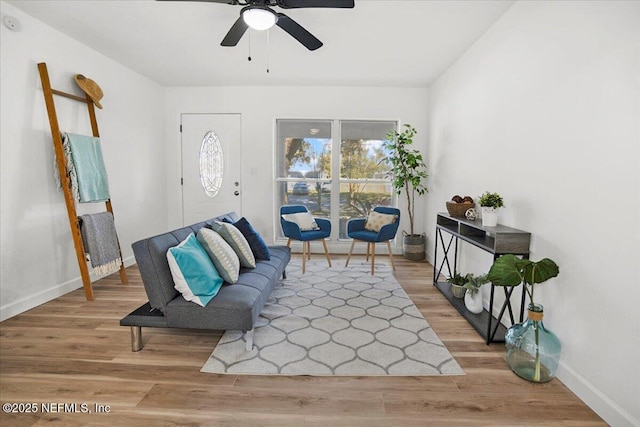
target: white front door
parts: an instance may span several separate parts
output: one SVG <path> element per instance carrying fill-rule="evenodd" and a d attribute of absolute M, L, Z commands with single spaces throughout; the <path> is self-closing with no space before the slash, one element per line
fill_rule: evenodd
<path fill-rule="evenodd" d="M 232 211 L 241 214 L 241 187 L 240 183 L 241 171 L 241 114 L 181 114 L 182 134 L 182 163 L 183 225 L 190 225 Z"/>

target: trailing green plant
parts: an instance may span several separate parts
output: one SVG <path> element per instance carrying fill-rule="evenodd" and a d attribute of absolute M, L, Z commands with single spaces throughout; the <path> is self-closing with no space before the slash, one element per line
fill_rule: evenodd
<path fill-rule="evenodd" d="M 468 290 L 470 294 L 474 295 L 480 290 L 481 286 L 489 282 L 487 275 L 474 275 L 470 273 L 465 276 L 466 281 L 463 286 Z"/>
<path fill-rule="evenodd" d="M 502 256 L 495 260 L 487 276 L 490 281 L 495 285 L 500 286 L 516 286 L 523 282 L 530 301 L 531 307 L 537 308 L 534 299 L 534 294 L 535 284 L 543 283 L 559 274 L 559 268 L 553 260 L 546 258 L 536 262 L 526 259 L 522 259 L 512 254 L 508 254 Z M 536 347 L 534 381 L 540 381 L 541 369 L 541 361 L 539 351 L 539 332 L 537 328 L 535 330 L 535 339 Z"/>
<path fill-rule="evenodd" d="M 390 174 L 395 192 L 399 195 L 404 189 L 407 199 L 407 204 L 410 228 L 410 235 L 414 235 L 415 197 L 416 193 L 421 196 L 428 190 L 424 183 L 427 177 L 426 167 L 422 155 L 418 150 L 411 150 L 407 147 L 413 143 L 413 138 L 417 133 L 416 129 L 408 124 L 404 124 L 404 130 L 400 133 L 394 130 L 390 131 L 387 135 L 387 139 L 383 145 L 389 152 L 389 156 L 387 159 L 391 164 Z"/>
<path fill-rule="evenodd" d="M 491 207 L 496 209 L 504 206 L 503 199 L 498 193 L 492 193 L 487 191 L 479 197 L 478 202 L 481 207 Z"/>
<path fill-rule="evenodd" d="M 454 285 L 463 286 L 467 281 L 467 275 L 463 276 L 459 273 L 456 272 L 454 275 L 446 279 L 447 282 Z"/>

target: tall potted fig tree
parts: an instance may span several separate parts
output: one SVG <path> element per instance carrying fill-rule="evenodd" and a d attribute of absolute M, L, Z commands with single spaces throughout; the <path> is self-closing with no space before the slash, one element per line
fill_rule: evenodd
<path fill-rule="evenodd" d="M 384 146 L 389 152 L 388 160 L 391 165 L 390 174 L 395 192 L 399 195 L 404 191 L 406 196 L 410 233 L 403 232 L 403 257 L 412 260 L 421 260 L 425 258 L 425 234 L 417 234 L 414 229 L 415 211 L 415 194 L 422 195 L 429 190 L 424 184 L 427 177 L 426 167 L 422 155 L 419 151 L 410 149 L 414 137 L 417 133 L 416 129 L 409 124 L 405 124 L 402 133 L 392 129 L 388 134 Z"/>

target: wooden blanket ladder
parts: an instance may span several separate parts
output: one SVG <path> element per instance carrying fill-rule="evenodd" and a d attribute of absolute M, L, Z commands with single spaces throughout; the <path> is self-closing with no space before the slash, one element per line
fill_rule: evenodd
<path fill-rule="evenodd" d="M 94 104 L 89 95 L 82 97 L 54 89 L 52 89 L 46 63 L 39 63 L 38 68 L 43 90 L 44 98 L 48 114 L 57 165 L 65 200 L 71 232 L 74 242 L 75 250 L 80 270 L 86 298 L 88 300 L 95 300 L 86 259 L 80 225 L 76 209 L 76 203 L 73 196 L 70 184 L 70 179 L 66 174 L 65 158 L 61 134 L 58 122 L 53 95 L 57 95 L 87 104 L 93 137 L 99 137 L 99 134 Z M 126 284 L 128 280 L 123 262 L 119 270 L 121 283 Z M 113 214 L 112 205 L 110 199 L 105 202 L 107 211 Z M 118 242 L 121 260 L 122 253 Z"/>

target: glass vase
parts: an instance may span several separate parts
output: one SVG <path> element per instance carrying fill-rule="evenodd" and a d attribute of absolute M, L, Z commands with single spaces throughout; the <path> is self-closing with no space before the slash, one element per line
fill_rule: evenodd
<path fill-rule="evenodd" d="M 511 370 L 520 377 L 529 381 L 540 383 L 550 381 L 555 375 L 561 353 L 561 343 L 554 333 L 546 329 L 542 323 L 543 313 L 543 306 L 539 304 L 529 304 L 528 318 L 525 322 L 511 326 L 508 330 L 505 337 L 507 363 Z"/>

